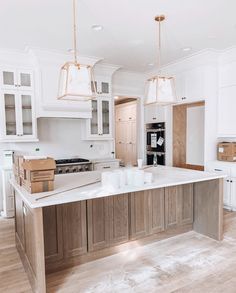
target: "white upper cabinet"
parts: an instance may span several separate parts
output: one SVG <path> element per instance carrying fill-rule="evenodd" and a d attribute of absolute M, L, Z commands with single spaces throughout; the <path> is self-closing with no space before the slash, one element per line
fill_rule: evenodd
<path fill-rule="evenodd" d="M 33 75 L 31 70 L 17 69 L 12 69 L 6 68 L 1 71 L 1 88 L 4 89 L 9 89 L 13 90 L 17 89 L 24 90 L 33 90 Z"/>
<path fill-rule="evenodd" d="M 95 79 L 95 84 L 97 95 L 100 96 L 106 97 L 109 96 L 110 98 L 111 94 L 111 82 L 109 78 L 108 77 L 96 76 Z M 92 83 L 92 88 L 94 93 L 93 85 Z"/>
<path fill-rule="evenodd" d="M 235 62 L 225 64 L 220 66 L 220 72 L 219 77 L 220 87 L 225 87 L 233 85 L 236 85 L 236 61 L 233 61 Z"/>
<path fill-rule="evenodd" d="M 1 88 L 0 92 L 1 98 L 1 131 L 0 135 L 1 141 L 9 142 L 26 141 L 33 141 L 37 140 L 37 130 L 35 114 L 34 99 L 33 74 L 31 70 L 11 69 L 1 69 Z"/>
<path fill-rule="evenodd" d="M 205 96 L 204 91 L 205 91 L 204 84 L 204 68 L 202 67 L 196 67 L 196 68 L 177 73 L 175 76 L 175 79 L 176 91 L 178 103 L 189 103 L 198 101 L 205 100 Z"/>
<path fill-rule="evenodd" d="M 99 97 L 93 100 L 92 101 L 92 118 L 86 120 L 86 131 L 84 139 L 87 140 L 104 140 L 111 139 L 113 138 L 112 133 L 112 127 L 113 107 L 112 102 L 113 104 L 113 99 L 111 98 Z"/>
<path fill-rule="evenodd" d="M 236 137 L 236 116 L 235 112 L 236 104 L 236 85 L 232 86 L 220 88 L 219 94 L 218 109 L 218 136 L 221 137 Z"/>
<path fill-rule="evenodd" d="M 152 123 L 165 122 L 165 107 L 163 106 L 153 104 L 151 105 L 146 105 L 144 111 L 145 109 L 144 115 L 145 113 L 145 123 Z"/>

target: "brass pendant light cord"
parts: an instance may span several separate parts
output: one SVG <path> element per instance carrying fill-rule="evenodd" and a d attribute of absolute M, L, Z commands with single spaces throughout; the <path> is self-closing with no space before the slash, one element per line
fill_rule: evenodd
<path fill-rule="evenodd" d="M 76 8 L 76 1 L 78 0 L 73 0 L 73 24 L 74 36 L 73 34 L 74 40 L 73 39 L 74 43 L 74 61 L 76 65 L 77 63 L 77 30 L 76 19 L 77 21 L 76 16 L 77 16 L 76 13 L 77 9 L 76 11 L 77 6 Z"/>
<path fill-rule="evenodd" d="M 159 19 L 158 24 L 158 65 L 157 63 L 158 67 L 158 71 L 160 75 L 161 71 L 161 22 Z"/>

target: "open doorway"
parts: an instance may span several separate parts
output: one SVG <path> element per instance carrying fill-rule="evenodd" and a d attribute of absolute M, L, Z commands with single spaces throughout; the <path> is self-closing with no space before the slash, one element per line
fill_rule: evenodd
<path fill-rule="evenodd" d="M 137 133 L 138 125 L 138 116 L 139 110 L 138 108 L 139 102 L 138 98 L 121 96 L 116 96 L 114 100 L 115 102 L 115 150 L 116 158 L 121 160 L 121 165 L 125 166 L 129 165 L 133 166 L 137 164 L 138 145 L 137 140 L 138 142 L 138 131 Z"/>
<path fill-rule="evenodd" d="M 178 167 L 191 169 L 198 170 L 204 170 L 204 138 L 205 134 L 204 127 L 205 123 L 204 119 L 205 113 L 205 101 L 198 102 L 192 103 L 173 106 L 173 166 Z"/>

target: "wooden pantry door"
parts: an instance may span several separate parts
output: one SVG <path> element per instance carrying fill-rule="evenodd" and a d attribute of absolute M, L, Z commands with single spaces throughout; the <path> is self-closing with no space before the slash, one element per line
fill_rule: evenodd
<path fill-rule="evenodd" d="M 205 102 L 203 101 L 198 102 L 173 106 L 173 166 L 176 167 L 198 170 L 204 171 L 204 116 Z"/>

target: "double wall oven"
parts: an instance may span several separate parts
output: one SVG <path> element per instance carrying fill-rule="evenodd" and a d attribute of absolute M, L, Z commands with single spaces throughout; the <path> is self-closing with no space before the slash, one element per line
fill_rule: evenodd
<path fill-rule="evenodd" d="M 153 165 L 154 154 L 155 155 L 156 153 L 157 159 L 157 163 L 160 165 L 165 165 L 165 145 L 166 147 L 165 138 L 165 125 L 164 121 L 159 123 L 152 123 L 146 124 L 146 157 L 147 165 Z"/>

